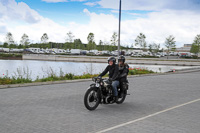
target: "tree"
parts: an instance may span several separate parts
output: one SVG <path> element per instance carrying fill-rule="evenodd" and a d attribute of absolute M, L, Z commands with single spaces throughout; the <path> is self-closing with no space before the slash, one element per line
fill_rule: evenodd
<path fill-rule="evenodd" d="M 8 32 L 6 35 L 6 42 L 9 44 L 7 45 L 14 44 L 14 41 L 13 36 L 11 32 Z"/>
<path fill-rule="evenodd" d="M 27 46 L 30 42 L 29 43 L 29 39 L 28 35 L 24 34 L 23 35 L 21 38 L 20 44 L 25 45 L 23 46 Z"/>
<path fill-rule="evenodd" d="M 8 43 L 6 42 L 3 44 L 3 48 L 8 48 Z"/>
<path fill-rule="evenodd" d="M 190 51 L 192 52 L 190 53 L 196 53 L 197 55 L 198 57 L 198 55 L 200 51 L 199 52 L 200 46 L 199 47 L 200 44 L 200 34 L 196 36 L 194 40 Z"/>
<path fill-rule="evenodd" d="M 147 46 L 146 40 L 145 42 L 146 36 L 142 33 L 140 33 L 138 37 L 137 35 L 137 38 L 135 40 L 135 45 L 138 46 L 138 45 L 144 49 L 145 50 Z"/>
<path fill-rule="evenodd" d="M 152 43 L 154 44 L 149 44 L 149 51 L 153 53 L 155 53 L 159 52 L 160 48 L 160 44 Z"/>
<path fill-rule="evenodd" d="M 79 49 L 83 49 L 83 47 L 82 43 L 80 39 L 75 39 L 74 42 L 75 49 L 78 48 Z"/>
<path fill-rule="evenodd" d="M 176 41 L 175 40 L 175 36 L 174 38 L 171 34 L 168 38 L 166 38 L 165 42 L 165 46 L 168 50 L 168 54 L 169 56 L 169 51 L 170 49 L 174 49 L 176 47 L 175 43 Z M 168 55 L 167 58 L 168 60 Z"/>
<path fill-rule="evenodd" d="M 88 50 L 94 49 L 95 47 L 94 37 L 94 33 L 89 33 L 88 38 L 87 36 L 88 44 Z"/>
<path fill-rule="evenodd" d="M 111 45 L 116 46 L 118 39 L 117 41 L 117 36 L 118 36 L 116 32 L 114 32 L 111 38 Z"/>
<path fill-rule="evenodd" d="M 75 37 L 71 31 L 70 30 L 67 34 L 66 42 L 68 42 L 72 43 L 74 41 L 73 38 Z"/>
<path fill-rule="evenodd" d="M 153 46 L 155 50 L 156 53 L 159 52 L 160 48 L 160 44 L 158 44 L 154 43 L 154 46 Z"/>
<path fill-rule="evenodd" d="M 198 57 L 198 54 L 199 50 L 198 45 L 194 44 L 192 44 L 190 51 L 191 53 L 195 53 Z"/>
<path fill-rule="evenodd" d="M 49 38 L 47 34 L 48 33 L 44 33 L 42 37 L 41 38 L 41 42 L 43 43 L 47 43 Z"/>
<path fill-rule="evenodd" d="M 152 52 L 153 52 L 153 45 L 151 44 L 149 44 L 149 51 Z"/>
<path fill-rule="evenodd" d="M 104 50 L 103 46 L 104 47 L 103 45 L 103 41 L 101 39 L 99 42 L 99 49 L 100 51 Z"/>

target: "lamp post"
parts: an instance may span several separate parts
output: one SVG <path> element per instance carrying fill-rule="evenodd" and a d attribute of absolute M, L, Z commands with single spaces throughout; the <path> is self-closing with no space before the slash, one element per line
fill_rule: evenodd
<path fill-rule="evenodd" d="M 121 21 L 121 0 L 120 0 L 119 7 L 119 27 L 118 40 L 118 57 L 120 54 L 120 35 Z"/>
<path fill-rule="evenodd" d="M 198 44 L 198 49 L 197 60 L 199 60 L 199 50 L 200 46 L 199 48 L 199 42 Z"/>

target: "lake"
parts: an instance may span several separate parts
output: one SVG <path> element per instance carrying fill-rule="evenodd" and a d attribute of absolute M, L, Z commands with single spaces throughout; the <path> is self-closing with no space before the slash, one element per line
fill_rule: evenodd
<path fill-rule="evenodd" d="M 108 64 L 104 63 L 90 63 L 70 62 L 64 62 L 44 61 L 24 60 L 0 60 L 0 77 L 2 77 L 6 75 L 10 77 L 22 75 L 24 77 L 28 76 L 34 81 L 37 77 L 41 78 L 46 77 L 52 73 L 54 73 L 58 76 L 63 73 L 65 74 L 68 73 L 72 73 L 76 75 L 81 75 L 85 73 L 97 74 L 103 71 Z M 165 72 L 172 71 L 172 69 L 174 69 L 178 70 L 179 69 L 190 68 L 192 67 L 172 66 L 152 65 L 138 65 L 130 64 L 129 66 L 133 68 L 142 68 L 154 71 L 155 72 Z"/>

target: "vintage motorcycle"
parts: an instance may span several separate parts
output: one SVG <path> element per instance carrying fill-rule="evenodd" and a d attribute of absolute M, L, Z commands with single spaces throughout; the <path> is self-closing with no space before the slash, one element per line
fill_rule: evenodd
<path fill-rule="evenodd" d="M 86 92 L 84 98 L 84 103 L 85 107 L 89 110 L 95 110 L 98 106 L 100 104 L 111 104 L 115 103 L 112 89 L 111 83 L 108 79 L 104 79 L 100 77 L 94 77 L 92 79 L 94 83 L 90 85 L 90 86 Z M 127 95 L 128 86 L 128 82 L 122 82 L 124 83 L 120 83 L 120 85 L 118 87 L 118 99 L 116 101 L 117 104 L 119 104 L 123 103 L 125 99 L 128 94 Z"/>

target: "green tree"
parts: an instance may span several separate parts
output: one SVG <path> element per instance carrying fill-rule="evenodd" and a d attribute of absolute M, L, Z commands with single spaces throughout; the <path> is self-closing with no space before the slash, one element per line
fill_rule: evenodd
<path fill-rule="evenodd" d="M 3 45 L 4 48 L 8 48 L 8 46 L 9 46 L 7 42 L 6 41 Z"/>
<path fill-rule="evenodd" d="M 175 43 L 176 41 L 175 40 L 175 36 L 174 38 L 171 34 L 167 39 L 166 37 L 165 43 L 165 47 L 166 47 L 168 51 L 168 55 L 169 55 L 169 50 L 171 50 L 175 48 L 176 47 Z M 168 57 L 167 55 L 167 60 L 168 58 Z"/>
<path fill-rule="evenodd" d="M 10 50 L 12 48 L 17 48 L 17 45 L 15 44 L 10 44 L 9 46 Z"/>
<path fill-rule="evenodd" d="M 80 39 L 75 39 L 74 42 L 75 49 L 83 49 L 83 47 L 82 43 Z"/>
<path fill-rule="evenodd" d="M 160 48 L 160 44 L 152 43 L 154 44 L 149 44 L 149 51 L 153 53 L 155 53 L 159 52 Z"/>
<path fill-rule="evenodd" d="M 29 43 L 29 38 L 27 34 L 26 36 L 25 32 L 21 38 L 20 43 L 21 44 L 25 46 L 29 45 L 30 41 Z"/>
<path fill-rule="evenodd" d="M 142 33 L 140 33 L 135 40 L 135 45 L 138 46 L 138 44 L 141 48 L 142 47 L 145 51 L 147 46 L 146 40 L 145 42 L 146 36 Z"/>
<path fill-rule="evenodd" d="M 99 42 L 99 49 L 97 49 L 101 51 L 104 50 L 103 46 L 104 48 L 103 41 L 101 39 Z"/>
<path fill-rule="evenodd" d="M 13 36 L 11 32 L 8 32 L 6 35 L 6 43 L 8 43 L 8 45 L 13 44 L 14 44 L 14 41 Z"/>
<path fill-rule="evenodd" d="M 194 53 L 197 54 L 197 57 L 200 51 L 200 45 L 199 47 L 200 43 L 200 34 L 198 34 L 195 38 L 194 40 L 190 51 L 192 52 L 190 53 Z"/>
<path fill-rule="evenodd" d="M 19 44 L 18 49 L 20 49 L 24 48 L 23 45 Z"/>
<path fill-rule="evenodd" d="M 198 45 L 194 44 L 192 44 L 190 51 L 190 52 L 195 54 L 198 55 L 199 49 Z"/>
<path fill-rule="evenodd" d="M 89 33 L 88 38 L 87 36 L 88 44 L 88 50 L 94 49 L 96 45 L 95 46 L 94 37 L 94 33 Z"/>
<path fill-rule="evenodd" d="M 117 39 L 118 36 L 116 32 L 114 32 L 111 38 L 111 45 L 116 46 L 118 40 Z"/>
<path fill-rule="evenodd" d="M 72 43 L 74 40 L 73 38 L 75 37 L 71 31 L 70 30 L 67 34 L 66 42 Z"/>
<path fill-rule="evenodd" d="M 154 43 L 155 52 L 157 52 L 155 53 L 159 52 L 160 48 L 160 44 L 158 44 Z"/>
<path fill-rule="evenodd" d="M 153 46 L 154 45 L 150 44 L 149 44 L 148 48 L 149 46 L 149 51 L 152 52 L 153 52 Z"/>
<path fill-rule="evenodd" d="M 49 42 L 48 41 L 49 37 L 48 37 L 47 33 L 44 33 L 41 38 L 41 42 L 45 44 Z"/>

